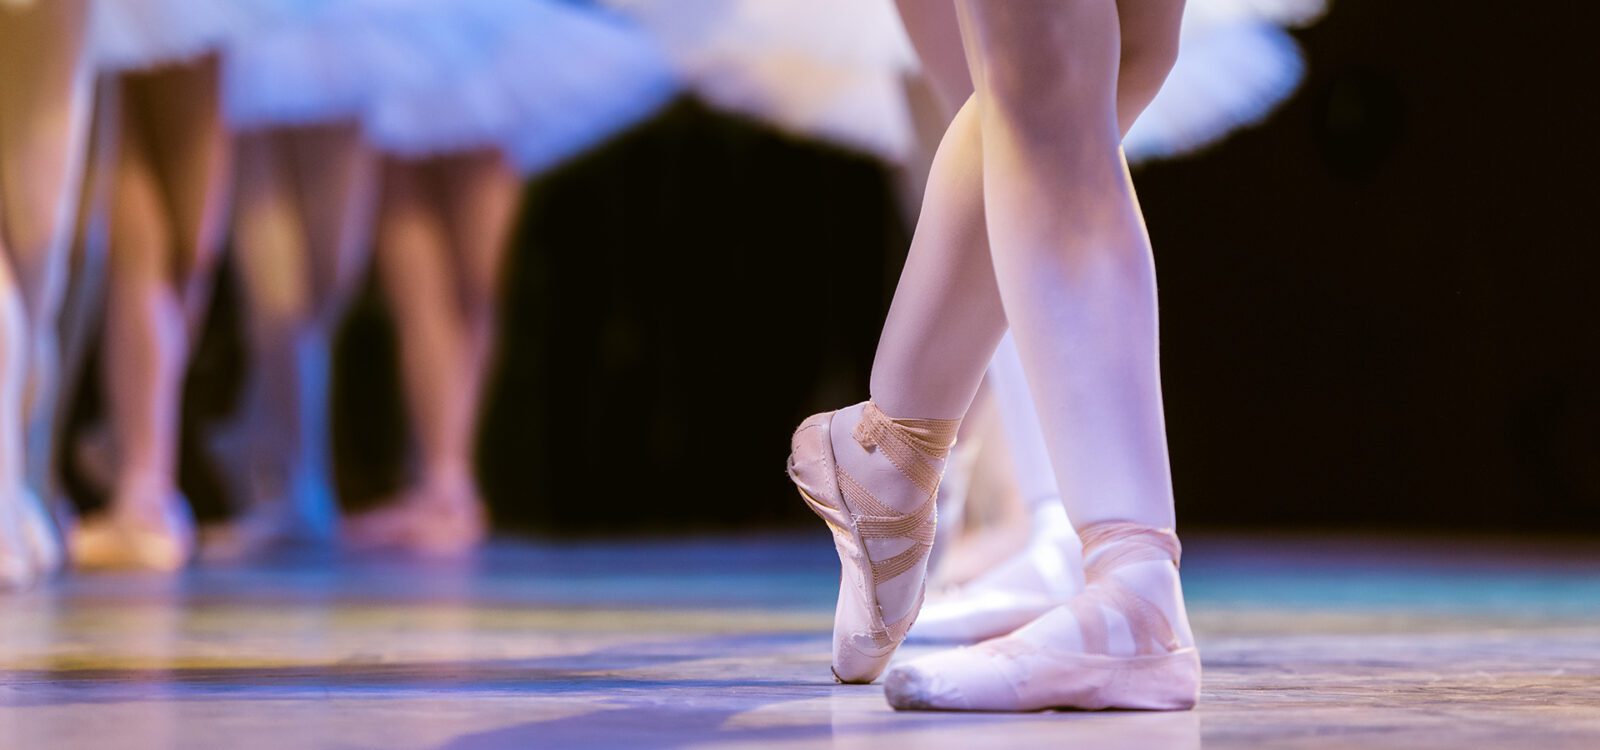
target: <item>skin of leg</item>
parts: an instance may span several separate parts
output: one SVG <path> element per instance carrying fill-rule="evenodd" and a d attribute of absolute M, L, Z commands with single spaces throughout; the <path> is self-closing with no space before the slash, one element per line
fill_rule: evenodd
<path fill-rule="evenodd" d="M 81 175 L 91 93 L 91 68 L 85 52 L 89 6 L 82 0 L 37 4 L 25 11 L 6 11 L 0 28 L 0 167 L 0 223 L 5 255 L 10 258 L 24 304 L 29 330 L 28 372 L 24 400 L 29 485 L 45 496 L 53 495 L 52 446 L 59 342 L 55 327 L 66 280 L 67 256 Z"/>
<path fill-rule="evenodd" d="M 1118 105 L 1123 134 L 1154 97 L 1176 55 L 1178 30 L 1184 0 L 1144 0 L 1133 13 L 1121 14 L 1122 32 L 1129 41 L 1123 48 L 1119 72 Z M 1041 513 L 1039 503 L 1059 503 L 1059 492 L 1014 345 L 997 351 L 985 375 L 986 380 L 1006 384 L 990 390 L 1013 447 L 1011 451 L 1018 486 L 1033 511 Z M 954 0 L 897 0 L 910 39 L 921 58 L 923 73 L 950 116 L 974 93 Z M 1000 456 L 1004 451 L 981 451 L 980 461 Z M 988 256 L 986 237 L 975 250 Z M 1023 523 L 1030 523 L 1034 514 L 1025 514 Z"/>
<path fill-rule="evenodd" d="M 351 122 L 302 128 L 293 131 L 294 147 L 290 156 L 294 163 L 304 231 L 312 252 L 313 315 L 325 328 L 338 324 L 371 262 L 372 231 L 377 209 L 379 164 L 376 153 L 363 141 L 359 124 Z"/>
<path fill-rule="evenodd" d="M 898 667 L 888 677 L 885 694 L 896 708 L 1035 710 L 1052 707 L 1181 709 L 1194 707 L 1200 673 L 1177 579 L 1175 539 L 1169 533 L 1174 517 L 1160 397 L 1153 260 L 1120 146 L 1117 81 L 1122 35 L 1115 0 L 962 0 L 958 7 L 978 104 L 983 156 L 983 197 L 996 279 L 1068 510 L 1103 553 L 1090 552 L 1085 591 L 1010 634 L 976 646 L 935 654 Z M 1105 665 L 1112 674 L 1084 668 L 1084 664 Z"/>
<path fill-rule="evenodd" d="M 459 297 L 460 283 L 451 247 L 452 237 L 438 193 L 440 178 L 433 165 L 391 161 L 386 169 L 384 206 L 379 225 L 378 270 L 393 313 L 399 339 L 404 397 L 415 431 L 423 477 L 440 471 L 470 477 L 473 415 L 476 408 L 474 389 L 461 387 L 473 374 L 474 343 L 469 339 L 466 311 Z"/>
<path fill-rule="evenodd" d="M 141 132 L 136 96 L 127 91 L 122 114 L 122 137 L 118 141 L 110 222 L 110 256 L 106 303 L 106 389 L 110 420 L 118 448 L 117 487 L 142 479 L 158 483 L 154 491 L 168 492 L 178 465 L 175 446 L 178 439 L 178 385 L 187 344 L 181 303 L 171 287 L 170 256 L 173 240 L 159 177 Z"/>
<path fill-rule="evenodd" d="M 253 365 L 245 411 L 253 444 L 252 461 L 266 472 L 252 472 L 251 492 L 267 494 L 251 501 L 287 501 L 284 532 L 293 524 L 317 534 L 331 532 L 336 512 L 332 502 L 328 437 L 327 390 L 330 329 L 342 313 L 366 260 L 372 211 L 375 162 L 352 125 L 282 129 L 240 136 L 235 234 L 236 267 L 246 311 Z M 303 473 L 320 486 L 320 494 L 293 483 Z"/>
<path fill-rule="evenodd" d="M 1121 150 L 1116 77 L 1121 53 L 1119 16 L 1112 0 L 1017 1 L 1004 3 L 964 2 L 959 6 L 978 93 L 984 160 L 984 192 L 996 278 L 1028 377 L 1068 512 L 1081 524 L 1120 519 L 1167 528 L 1175 523 L 1160 396 L 1153 259 Z"/>
<path fill-rule="evenodd" d="M 209 56 L 191 64 L 159 72 L 142 92 L 150 125 L 145 131 L 163 186 L 175 242 L 170 267 L 175 286 L 182 301 L 188 336 L 196 337 L 208 311 L 215 278 L 215 270 L 229 222 L 233 181 L 234 136 L 226 127 L 221 113 L 219 60 Z"/>
<path fill-rule="evenodd" d="M 243 499 L 255 511 L 268 502 L 280 508 L 289 498 L 287 474 L 294 460 L 301 420 L 296 341 L 313 317 L 312 259 L 293 182 L 289 133 L 270 130 L 240 135 L 237 147 L 234 230 L 234 266 L 245 317 L 251 363 L 244 408 L 250 443 L 246 485 L 249 495 Z"/>
<path fill-rule="evenodd" d="M 133 502 L 156 503 L 175 491 L 178 424 L 182 382 L 195 321 L 203 316 L 227 205 L 233 145 L 221 121 L 215 60 L 209 59 L 187 66 L 123 77 L 123 115 L 113 189 L 106 355 L 110 409 L 120 455 L 117 497 Z"/>
<path fill-rule="evenodd" d="M 967 353 L 993 352 L 1006 326 L 997 288 L 993 285 L 982 193 L 982 152 L 975 112 L 971 122 L 964 121 L 965 106 L 954 117 L 935 158 L 923 210 L 875 359 L 872 380 L 873 398 L 892 415 L 937 418 L 961 416 L 982 381 L 983 371 L 965 367 Z M 1116 105 L 1122 134 L 1155 96 L 1176 55 L 1183 0 L 1152 0 L 1123 20 L 1124 33 L 1138 41 L 1127 46 L 1120 61 Z M 898 0 L 911 38 L 940 97 L 954 101 L 973 90 L 972 76 L 964 64 L 955 64 L 963 53 L 954 1 L 946 0 Z"/>
<path fill-rule="evenodd" d="M 178 393 L 187 346 L 181 302 L 172 287 L 170 269 L 171 228 L 158 176 L 142 134 L 134 95 L 124 96 L 111 206 L 109 269 L 105 326 L 106 388 L 110 421 L 118 449 L 117 488 L 141 482 L 152 483 L 151 493 L 170 493 L 176 469 Z"/>
<path fill-rule="evenodd" d="M 290 157 L 295 167 L 295 183 L 309 256 L 310 315 L 297 337 L 294 352 L 297 402 L 301 416 L 294 449 L 306 481 L 295 499 L 300 518 L 331 534 L 338 512 L 333 486 L 330 404 L 332 337 L 369 266 L 373 224 L 375 219 L 379 162 L 375 153 L 362 139 L 359 124 L 352 122 L 295 129 Z"/>
<path fill-rule="evenodd" d="M 462 398 L 467 410 L 456 417 L 462 425 L 446 433 L 464 442 L 439 447 L 449 455 L 435 457 L 442 462 L 433 468 L 450 470 L 463 460 L 469 467 L 477 432 L 478 414 L 496 333 L 497 305 L 507 245 L 521 187 L 520 179 L 498 153 L 477 153 L 453 159 L 444 165 L 446 188 L 441 197 L 452 246 L 457 292 L 469 354 L 464 379 L 455 386 L 468 392 Z"/>

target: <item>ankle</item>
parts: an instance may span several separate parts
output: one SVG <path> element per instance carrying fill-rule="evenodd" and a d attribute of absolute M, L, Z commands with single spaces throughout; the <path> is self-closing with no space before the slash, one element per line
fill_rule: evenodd
<path fill-rule="evenodd" d="M 872 402 L 866 401 L 835 412 L 830 436 L 836 461 L 841 469 L 873 494 L 875 498 L 890 508 L 903 513 L 913 512 L 922 507 L 937 491 L 960 420 L 934 420 L 897 417 L 885 412 Z"/>

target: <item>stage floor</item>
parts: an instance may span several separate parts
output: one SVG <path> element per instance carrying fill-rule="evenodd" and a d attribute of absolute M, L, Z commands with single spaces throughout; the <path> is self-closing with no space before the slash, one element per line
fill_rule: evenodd
<path fill-rule="evenodd" d="M 499 543 L 472 563 L 430 568 L 398 561 L 330 559 L 195 570 L 179 578 L 75 576 L 25 594 L 0 596 L 0 748 L 601 748 L 605 747 L 1092 748 L 1360 747 L 1365 748 L 1600 748 L 1600 547 L 1584 543 L 1211 537 L 1187 538 L 1184 574 L 1206 671 L 1201 709 L 1178 714 L 1056 713 L 1025 716 L 897 713 L 885 706 L 879 686 L 835 686 L 828 672 L 828 634 L 837 565 L 825 535 L 656 542 Z"/>

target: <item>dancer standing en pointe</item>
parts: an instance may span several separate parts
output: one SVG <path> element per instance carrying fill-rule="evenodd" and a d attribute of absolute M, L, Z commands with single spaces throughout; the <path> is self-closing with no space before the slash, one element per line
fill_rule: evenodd
<path fill-rule="evenodd" d="M 53 493 L 50 463 L 58 347 L 56 324 L 67 273 L 67 254 L 83 161 L 92 69 L 87 52 L 91 0 L 24 0 L 0 4 L 0 590 L 25 586 L 61 566 L 62 545 L 43 502 Z"/>
<path fill-rule="evenodd" d="M 924 209 L 874 363 L 871 401 L 807 419 L 795 435 L 789 469 L 806 500 L 833 530 L 843 569 L 834 640 L 833 672 L 844 682 L 869 682 L 883 672 L 921 606 L 927 550 L 933 538 L 932 500 L 953 436 L 1008 325 L 1015 337 L 1064 500 L 1085 544 L 1086 587 L 1070 601 L 1008 636 L 900 666 L 890 675 L 886 694 L 897 708 L 1032 710 L 1054 707 L 1189 708 L 1198 697 L 1199 661 L 1187 623 L 1177 573 L 1178 548 L 1159 387 L 1153 262 L 1120 146 L 1122 130 L 1160 87 L 1175 54 L 1181 3 L 1131 4 L 1102 0 L 961 1 L 957 7 L 975 92 L 953 120 L 935 161 Z"/>
<path fill-rule="evenodd" d="M 1283 27 L 1308 24 L 1325 9 L 1321 0 L 1256 0 L 1245 5 L 1229 0 L 1191 0 L 1182 7 L 1181 45 L 1163 87 L 1150 99 L 1152 85 L 1127 80 L 1151 53 L 1127 42 L 1129 32 L 1140 37 L 1141 16 L 1121 18 L 1125 39 L 1119 86 L 1119 112 L 1136 115 L 1134 122 L 1122 121 L 1123 147 L 1130 163 L 1180 157 L 1217 141 L 1232 131 L 1259 121 L 1296 89 L 1304 67 L 1297 44 Z M 1081 548 L 1063 505 L 1015 342 L 1009 334 L 1001 343 L 987 372 L 984 388 L 994 402 L 1007 451 L 982 451 L 979 461 L 1008 453 L 1028 542 L 977 575 L 931 592 L 910 637 L 921 641 L 974 642 L 1009 633 L 1069 599 L 1083 587 Z M 927 78 L 951 117 L 973 91 L 953 3 L 901 0 L 902 13 Z M 960 515 L 947 513 L 943 484 L 940 509 L 944 520 L 960 522 Z"/>

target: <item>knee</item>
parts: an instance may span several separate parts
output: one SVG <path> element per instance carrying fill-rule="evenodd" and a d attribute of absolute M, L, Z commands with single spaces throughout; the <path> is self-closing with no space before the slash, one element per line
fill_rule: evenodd
<path fill-rule="evenodd" d="M 981 117 L 985 129 L 997 128 L 1021 146 L 1032 151 L 1060 151 L 1063 147 L 1084 152 L 1114 151 L 1118 140 L 1114 71 L 1109 65 L 1082 63 L 1071 53 L 1063 53 L 1048 60 L 998 60 L 986 62 L 980 78 L 979 95 Z"/>

